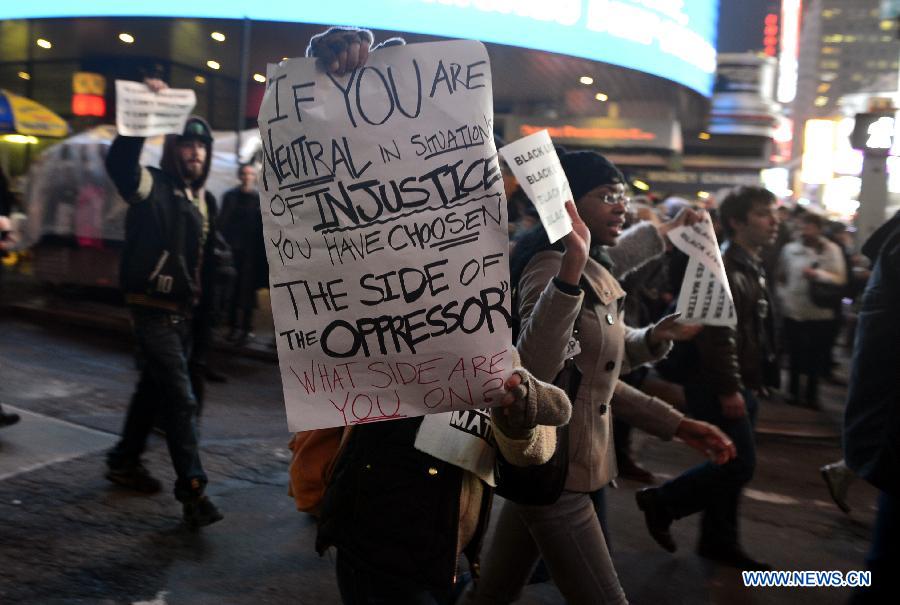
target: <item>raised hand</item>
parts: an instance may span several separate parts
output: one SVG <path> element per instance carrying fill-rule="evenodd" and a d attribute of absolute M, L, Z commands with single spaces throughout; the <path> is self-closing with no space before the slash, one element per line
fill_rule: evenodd
<path fill-rule="evenodd" d="M 579 282 L 589 254 L 591 239 L 590 230 L 580 217 L 573 201 L 566 201 L 565 207 L 572 224 L 572 231 L 563 238 L 565 249 L 561 266 L 557 276 L 562 281 L 576 286 Z"/>

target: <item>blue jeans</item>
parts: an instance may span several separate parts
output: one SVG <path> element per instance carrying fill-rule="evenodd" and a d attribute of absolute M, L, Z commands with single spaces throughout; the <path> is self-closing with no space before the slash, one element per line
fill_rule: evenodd
<path fill-rule="evenodd" d="M 676 519 L 702 511 L 700 543 L 707 546 L 727 548 L 738 545 L 738 513 L 740 493 L 743 486 L 752 479 L 756 461 L 753 430 L 759 402 L 749 389 L 742 392 L 748 413 L 743 417 L 735 419 L 723 417 L 718 397 L 707 388 L 686 386 L 685 390 L 690 416 L 716 425 L 732 439 L 737 451 L 736 458 L 721 466 L 706 461 L 660 486 L 659 491 L 671 515 Z"/>
<path fill-rule="evenodd" d="M 137 347 L 137 363 L 141 373 L 136 389 L 131 399 L 120 440 L 107 456 L 107 462 L 111 467 L 124 468 L 138 464 L 146 446 L 147 439 L 157 419 L 165 431 L 168 449 L 176 474 L 175 497 L 182 502 L 202 493 L 207 481 L 200 461 L 195 422 L 197 404 L 191 385 L 188 367 L 192 340 L 191 321 L 181 316 L 155 310 L 133 309 L 132 315 Z"/>
<path fill-rule="evenodd" d="M 336 560 L 337 581 L 342 603 L 346 605 L 452 605 L 458 596 L 452 585 L 440 590 L 431 590 L 419 587 L 390 584 L 377 574 L 371 573 L 356 566 L 338 549 Z"/>

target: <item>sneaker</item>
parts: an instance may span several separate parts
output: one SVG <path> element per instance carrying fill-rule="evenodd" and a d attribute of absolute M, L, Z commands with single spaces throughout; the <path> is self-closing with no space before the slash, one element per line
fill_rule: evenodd
<path fill-rule="evenodd" d="M 673 521 L 672 517 L 665 508 L 660 496 L 659 488 L 645 488 L 635 492 L 635 497 L 638 508 L 644 512 L 647 528 L 652 537 L 662 548 L 671 553 L 677 551 L 677 545 L 670 531 L 670 527 Z"/>
<path fill-rule="evenodd" d="M 12 425 L 18 423 L 20 420 L 20 415 L 13 413 L 7 413 L 0 411 L 0 427 L 4 427 Z"/>
<path fill-rule="evenodd" d="M 153 494 L 159 492 L 162 488 L 161 482 L 153 477 L 141 463 L 132 466 L 120 467 L 115 467 L 109 466 L 105 476 L 107 479 L 116 484 L 146 494 Z"/>
<path fill-rule="evenodd" d="M 845 513 L 849 514 L 851 510 L 846 500 L 848 492 L 849 486 L 853 478 L 853 474 L 842 461 L 822 466 L 820 471 L 828 489 L 830 496 L 837 506 Z"/>
<path fill-rule="evenodd" d="M 754 559 L 744 552 L 738 545 L 724 546 L 716 546 L 706 545 L 701 543 L 698 547 L 697 554 L 701 557 L 729 567 L 749 571 L 769 571 L 772 569 L 771 565 Z"/>
<path fill-rule="evenodd" d="M 195 529 L 212 524 L 223 519 L 223 515 L 206 495 L 200 495 L 183 502 L 183 518 L 186 525 L 191 529 Z"/>

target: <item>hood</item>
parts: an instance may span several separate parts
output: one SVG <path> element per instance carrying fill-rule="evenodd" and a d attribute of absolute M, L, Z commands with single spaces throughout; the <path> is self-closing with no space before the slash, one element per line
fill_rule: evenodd
<path fill-rule="evenodd" d="M 861 249 L 862 253 L 874 263 L 880 252 L 883 245 L 890 235 L 896 230 L 900 229 L 900 210 L 893 217 L 875 231 L 863 245 Z"/>
<path fill-rule="evenodd" d="M 192 132 L 192 127 L 201 126 L 206 133 L 211 133 L 211 129 L 205 120 L 197 116 L 191 116 L 185 125 L 184 134 L 169 134 L 165 136 L 160 163 L 160 169 L 179 183 L 183 183 L 190 186 L 194 190 L 198 190 L 204 186 L 209 174 L 212 160 L 212 137 L 200 138 L 206 146 L 206 157 L 201 176 L 193 182 L 187 183 L 182 172 L 177 149 L 179 141 L 183 138 L 191 136 L 186 133 Z"/>

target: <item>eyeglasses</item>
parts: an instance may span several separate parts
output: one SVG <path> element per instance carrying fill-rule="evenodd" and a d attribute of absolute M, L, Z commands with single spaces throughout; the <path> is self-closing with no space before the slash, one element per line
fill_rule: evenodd
<path fill-rule="evenodd" d="M 631 201 L 631 197 L 625 194 L 603 193 L 605 194 L 595 194 L 590 196 L 601 201 L 605 204 L 610 206 L 619 205 L 628 206 Z"/>

